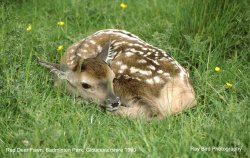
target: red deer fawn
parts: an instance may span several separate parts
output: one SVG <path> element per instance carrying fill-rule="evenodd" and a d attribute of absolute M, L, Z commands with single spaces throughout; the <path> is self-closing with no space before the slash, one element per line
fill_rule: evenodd
<path fill-rule="evenodd" d="M 108 29 L 99 31 L 88 37 L 70 46 L 61 59 L 61 64 L 53 64 L 41 61 L 40 64 L 48 68 L 58 76 L 59 80 L 67 80 L 68 84 L 68 90 L 86 99 L 92 100 L 105 107 L 112 114 L 136 118 L 140 117 L 145 118 L 159 118 L 180 112 L 186 108 L 196 106 L 195 94 L 192 86 L 189 81 L 189 76 L 185 69 L 172 57 L 164 51 L 145 42 L 138 37 L 124 30 Z"/>

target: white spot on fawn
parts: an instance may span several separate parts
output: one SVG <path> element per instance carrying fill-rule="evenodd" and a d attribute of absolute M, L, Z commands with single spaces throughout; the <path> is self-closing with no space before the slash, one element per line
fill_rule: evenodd
<path fill-rule="evenodd" d="M 90 46 L 88 44 L 84 44 L 84 47 L 88 48 Z"/>
<path fill-rule="evenodd" d="M 151 75 L 153 73 L 151 71 L 141 70 L 138 72 L 145 75 Z"/>
<path fill-rule="evenodd" d="M 98 52 L 101 52 L 102 50 L 102 48 L 99 44 L 97 47 Z"/>
<path fill-rule="evenodd" d="M 131 67 L 130 70 L 131 73 L 134 73 L 139 72 L 140 74 L 147 75 L 147 76 L 152 74 L 152 72 L 150 71 L 140 69 L 133 67 Z"/>
<path fill-rule="evenodd" d="M 154 83 L 160 83 L 161 81 L 161 80 L 159 76 L 156 76 L 152 79 L 156 82 Z"/>
<path fill-rule="evenodd" d="M 122 62 L 121 61 L 117 61 L 116 64 L 116 65 L 120 66 L 118 65 L 122 65 Z"/>
<path fill-rule="evenodd" d="M 118 70 L 118 73 L 123 73 L 124 71 L 125 70 L 120 70 L 122 69 Z"/>
<path fill-rule="evenodd" d="M 169 77 L 170 77 L 170 74 L 165 72 L 166 73 L 163 73 L 164 76 Z"/>
<path fill-rule="evenodd" d="M 168 57 L 168 54 L 167 53 L 163 53 L 164 57 Z"/>
<path fill-rule="evenodd" d="M 154 67 L 156 66 L 150 65 L 146 67 L 151 68 L 149 69 L 153 70 L 157 69 Z"/>
<path fill-rule="evenodd" d="M 129 49 L 131 52 L 137 52 L 137 50 L 133 48 Z"/>
<path fill-rule="evenodd" d="M 145 48 L 143 46 L 137 43 L 135 43 L 134 46 L 137 46 L 143 48 L 141 47 Z"/>
<path fill-rule="evenodd" d="M 97 43 L 93 40 L 90 40 L 89 42 L 94 45 L 95 44 Z"/>
<path fill-rule="evenodd" d="M 130 70 L 131 73 L 134 73 L 139 71 L 140 70 L 134 67 L 131 67 Z"/>
<path fill-rule="evenodd" d="M 150 84 L 154 84 L 154 82 L 152 78 L 151 79 L 147 79 L 146 82 Z"/>
<path fill-rule="evenodd" d="M 82 54 L 81 53 L 77 53 L 77 56 L 82 57 Z"/>
<path fill-rule="evenodd" d="M 122 45 L 123 42 L 117 42 L 113 44 L 115 45 L 113 46 L 118 46 Z"/>
<path fill-rule="evenodd" d="M 87 50 L 85 49 L 79 49 L 79 52 L 82 52 L 87 53 Z"/>
<path fill-rule="evenodd" d="M 74 53 L 75 49 L 71 49 L 70 52 L 70 53 Z"/>
<path fill-rule="evenodd" d="M 156 65 L 161 65 L 156 61 L 152 60 Z"/>
<path fill-rule="evenodd" d="M 126 57 L 129 57 L 135 54 L 131 52 L 126 52 L 125 56 L 126 54 Z"/>
<path fill-rule="evenodd" d="M 128 66 L 127 65 L 123 65 L 119 68 L 122 70 L 124 70 L 128 68 Z"/>
<path fill-rule="evenodd" d="M 137 77 L 135 79 L 139 81 L 141 81 L 141 79 Z"/>
<path fill-rule="evenodd" d="M 157 73 L 162 74 L 164 72 L 162 70 L 158 70 Z"/>
<path fill-rule="evenodd" d="M 144 63 L 148 62 L 144 59 L 141 59 L 136 62 L 140 63 Z"/>
<path fill-rule="evenodd" d="M 179 74 L 181 80 L 184 80 L 186 76 L 186 72 L 185 71 L 184 72 L 182 68 Z"/>

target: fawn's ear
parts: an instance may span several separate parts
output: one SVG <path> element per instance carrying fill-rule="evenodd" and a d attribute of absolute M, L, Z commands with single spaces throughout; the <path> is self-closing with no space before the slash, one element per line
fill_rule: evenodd
<path fill-rule="evenodd" d="M 48 69 L 60 79 L 66 79 L 66 81 L 68 77 L 67 76 L 68 73 L 67 73 L 69 70 L 66 65 L 62 65 L 53 63 L 46 62 L 41 60 L 39 60 L 39 64 L 44 67 Z"/>
<path fill-rule="evenodd" d="M 111 43 L 109 40 L 103 47 L 102 51 L 100 51 L 102 52 L 98 54 L 96 58 L 98 58 L 106 62 L 108 60 L 106 60 L 108 56 L 109 51 Z"/>

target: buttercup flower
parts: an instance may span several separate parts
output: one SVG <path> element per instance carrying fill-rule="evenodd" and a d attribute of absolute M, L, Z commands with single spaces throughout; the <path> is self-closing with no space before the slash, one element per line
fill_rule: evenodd
<path fill-rule="evenodd" d="M 217 72 L 221 71 L 221 68 L 219 67 L 215 67 L 214 71 L 215 70 Z"/>
<path fill-rule="evenodd" d="M 30 32 L 32 29 L 32 25 L 30 23 L 26 29 L 26 30 Z"/>
<path fill-rule="evenodd" d="M 123 10 L 124 9 L 128 7 L 128 5 L 124 3 L 121 3 L 120 6 Z"/>
<path fill-rule="evenodd" d="M 234 85 L 232 83 L 228 82 L 226 82 L 225 86 L 228 88 L 230 88 Z"/>
<path fill-rule="evenodd" d="M 30 146 L 30 141 L 26 140 L 23 140 L 22 143 L 26 146 Z"/>
<path fill-rule="evenodd" d="M 57 48 L 57 50 L 58 52 L 62 50 L 63 49 L 63 45 L 59 45 Z"/>
<path fill-rule="evenodd" d="M 65 23 L 62 21 L 60 21 L 56 23 L 58 24 L 56 25 L 60 26 L 64 26 Z"/>

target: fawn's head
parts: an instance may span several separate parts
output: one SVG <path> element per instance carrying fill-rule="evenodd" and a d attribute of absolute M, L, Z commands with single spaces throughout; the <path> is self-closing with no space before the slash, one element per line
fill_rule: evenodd
<path fill-rule="evenodd" d="M 68 90 L 85 99 L 93 101 L 104 106 L 109 105 L 115 105 L 119 103 L 119 98 L 113 94 L 113 80 L 116 76 L 109 66 L 105 61 L 108 53 L 105 51 L 100 53 L 97 57 L 84 59 L 78 58 L 76 62 L 77 64 L 73 67 L 69 67 L 65 65 L 55 64 L 42 61 L 38 61 L 41 65 L 51 70 L 54 75 L 61 80 L 67 80 L 67 88 Z"/>

